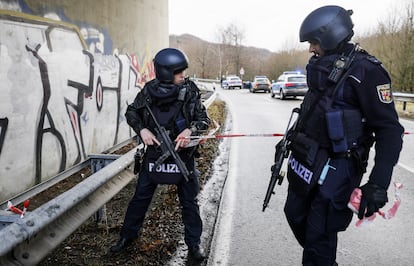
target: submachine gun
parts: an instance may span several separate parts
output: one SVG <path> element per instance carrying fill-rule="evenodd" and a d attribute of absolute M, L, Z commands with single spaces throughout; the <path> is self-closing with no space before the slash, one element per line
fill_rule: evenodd
<path fill-rule="evenodd" d="M 295 107 L 292 111 L 285 133 L 282 139 L 276 146 L 275 161 L 274 165 L 272 165 L 271 170 L 271 176 L 264 201 L 262 211 L 264 212 L 267 207 L 271 197 L 274 192 L 274 188 L 277 182 L 279 186 L 282 184 L 284 176 L 285 176 L 285 172 L 281 170 L 284 160 L 289 156 L 290 150 L 288 145 L 288 141 L 287 137 L 292 121 L 293 117 L 295 113 L 299 116 L 300 109 Z M 294 130 L 296 126 L 296 120 L 291 129 Z"/>
<path fill-rule="evenodd" d="M 156 169 L 160 165 L 170 156 L 172 156 L 179 169 L 181 173 L 184 177 L 187 182 L 189 181 L 189 176 L 190 174 L 185 164 L 175 149 L 175 146 L 170 138 L 167 130 L 162 126 L 158 123 L 153 113 L 148 105 L 146 106 L 156 126 L 155 130 L 157 135 L 156 137 L 160 142 L 160 147 L 163 154 L 155 161 L 154 166 Z"/>

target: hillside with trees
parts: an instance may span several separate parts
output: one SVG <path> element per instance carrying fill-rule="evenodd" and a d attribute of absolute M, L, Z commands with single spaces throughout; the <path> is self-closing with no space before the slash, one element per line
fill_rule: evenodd
<path fill-rule="evenodd" d="M 233 74 L 239 75 L 240 68 L 244 69 L 243 80 L 252 80 L 255 75 L 266 75 L 271 79 L 275 79 L 285 70 L 296 70 L 304 72 L 305 67 L 310 55 L 306 49 L 300 50 L 295 48 L 275 53 L 265 49 L 250 47 L 243 45 L 244 34 L 235 24 L 231 24 L 224 28 L 219 30 L 218 43 L 208 42 L 189 34 L 170 36 L 170 46 L 184 50 L 191 61 L 188 73 L 191 77 L 218 79 L 222 76 Z M 380 59 L 385 67 L 390 73 L 395 91 L 414 93 L 414 45 L 414 0 L 406 0 L 401 12 L 391 11 L 389 17 L 378 24 L 374 30 L 363 35 L 356 34 L 352 41 L 358 42 L 366 50 Z"/>

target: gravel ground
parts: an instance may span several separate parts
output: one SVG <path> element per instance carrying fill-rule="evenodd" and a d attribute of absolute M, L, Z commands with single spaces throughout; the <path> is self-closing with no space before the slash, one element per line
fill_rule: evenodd
<path fill-rule="evenodd" d="M 135 190 L 136 178 L 104 206 L 104 220 L 98 223 L 92 217 L 79 228 L 38 265 L 44 266 L 49 265 L 164 265 L 172 259 L 178 248 L 182 247 L 183 227 L 181 217 L 181 212 L 175 186 L 163 185 L 159 186 L 154 197 L 146 218 L 139 239 L 125 251 L 120 254 L 113 254 L 108 250 L 112 244 L 117 241 L 125 213 L 127 205 Z M 200 156 L 197 160 L 200 177 L 201 191 L 211 175 L 212 163 L 217 155 L 219 140 L 208 140 L 200 150 Z M 47 198 L 52 198 L 58 194 L 61 187 L 71 186 L 89 174 L 89 168 L 71 178 L 72 182 L 65 181 L 60 183 L 37 198 L 31 200 L 31 208 L 35 207 Z M 224 102 L 216 101 L 208 108 L 209 116 L 221 125 L 225 122 L 226 110 Z M 129 146 L 126 150 L 132 149 Z M 192 263 L 187 261 L 187 265 Z"/>

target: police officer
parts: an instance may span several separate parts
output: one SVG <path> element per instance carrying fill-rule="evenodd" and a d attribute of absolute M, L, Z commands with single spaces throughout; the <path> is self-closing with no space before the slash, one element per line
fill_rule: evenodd
<path fill-rule="evenodd" d="M 128 206 L 119 239 L 115 245 L 111 247 L 111 252 L 119 252 L 123 250 L 137 238 L 143 223 L 145 215 L 158 183 L 168 183 L 168 181 L 163 182 L 161 178 L 169 178 L 170 170 L 165 173 L 161 171 L 151 172 L 150 157 L 155 154 L 160 157 L 159 149 L 160 141 L 156 136 L 154 117 L 160 125 L 165 127 L 170 133 L 171 140 L 175 140 L 175 144 L 181 158 L 185 163 L 190 175 L 188 181 L 181 177 L 177 182 L 178 194 L 182 210 L 182 217 L 185 228 L 185 242 L 188 247 L 189 256 L 196 260 L 203 260 L 205 255 L 200 245 L 200 238 L 202 231 L 202 221 L 200 217 L 197 195 L 199 191 L 199 182 L 194 160 L 194 148 L 185 148 L 189 141 L 186 137 L 201 131 L 208 129 L 210 121 L 205 108 L 200 99 L 200 93 L 196 85 L 185 76 L 185 71 L 188 67 L 188 61 L 186 55 L 179 49 L 167 48 L 158 52 L 153 61 L 155 69 L 156 78 L 146 83 L 142 91 L 138 93 L 133 103 L 128 107 L 125 115 L 128 123 L 140 137 L 142 141 L 147 147 L 136 187 L 135 193 Z"/>
<path fill-rule="evenodd" d="M 398 160 L 402 144 L 403 127 L 400 125 L 393 101 L 391 81 L 389 75 L 383 67 L 380 61 L 350 41 L 354 33 L 351 19 L 352 11 L 338 6 L 323 6 L 310 13 L 303 22 L 300 28 L 300 42 L 309 42 L 309 52 L 313 54 L 307 65 L 307 79 L 309 91 L 301 105 L 301 111 L 295 126 L 289 133 L 289 145 L 291 152 L 288 163 L 288 194 L 284 210 L 289 224 L 298 242 L 303 248 L 302 265 L 336 265 L 337 235 L 339 231 L 345 231 L 352 219 L 352 212 L 347 206 L 352 191 L 359 186 L 362 192 L 362 197 L 358 215 L 359 219 L 371 216 L 388 202 L 387 193 L 394 167 Z M 369 149 L 375 143 L 375 163 L 366 183 L 360 187 L 362 175 L 366 171 Z"/>

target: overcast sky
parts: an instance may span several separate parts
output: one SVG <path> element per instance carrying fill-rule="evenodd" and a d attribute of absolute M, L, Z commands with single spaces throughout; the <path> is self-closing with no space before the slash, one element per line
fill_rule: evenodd
<path fill-rule="evenodd" d="M 313 10 L 324 5 L 338 5 L 354 11 L 353 18 L 355 34 L 363 35 L 377 26 L 379 22 L 386 22 L 394 10 L 400 12 L 405 6 L 406 0 L 339 0 L 335 1 L 317 0 L 194 0 L 169 0 L 169 33 L 178 35 L 188 33 L 210 42 L 218 42 L 217 33 L 219 28 L 224 28 L 233 23 L 244 32 L 244 38 L 243 45 L 269 49 L 274 52 L 295 46 L 300 47 L 308 47 L 304 44 L 300 45 L 298 34 L 300 26 L 304 18 Z"/>

